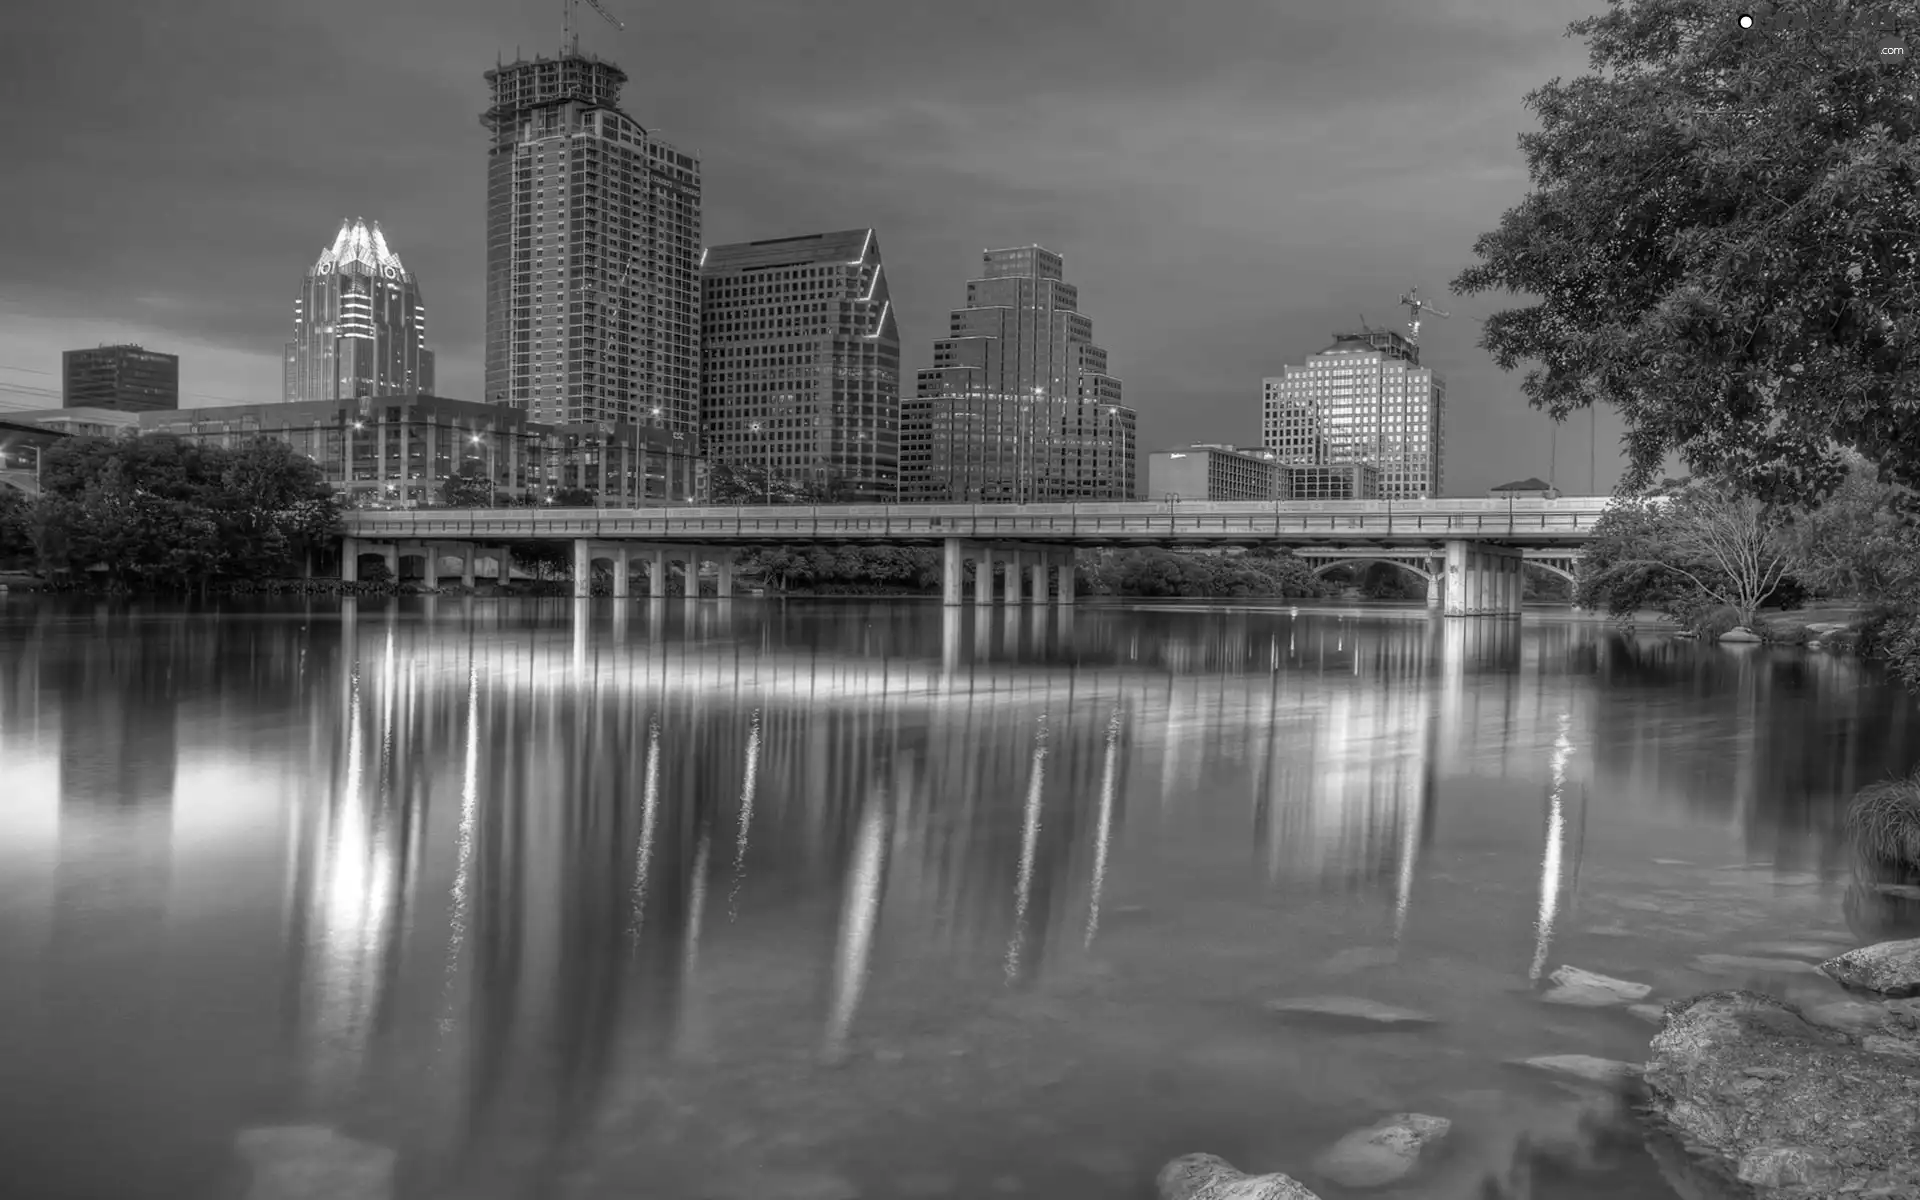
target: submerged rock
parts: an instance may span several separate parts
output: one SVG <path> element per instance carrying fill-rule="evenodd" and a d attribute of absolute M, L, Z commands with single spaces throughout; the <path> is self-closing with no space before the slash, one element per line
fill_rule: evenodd
<path fill-rule="evenodd" d="M 1816 940 L 1782 941 L 1757 943 L 1746 947 L 1746 952 L 1754 954 L 1820 961 L 1844 952 L 1849 943 Z"/>
<path fill-rule="evenodd" d="M 1920 1074 L 1906 1060 L 1865 1052 L 1843 1035 L 1808 1023 L 1795 1008 L 1773 997 L 1741 990 L 1708 993 L 1672 1007 L 1664 1029 L 1654 1037 L 1646 1075 L 1651 1119 L 1714 1174 L 1738 1178 L 1761 1200 L 1847 1196 L 1920 1196 L 1920 1157 L 1913 1152 L 1912 1131 L 1920 1117 Z"/>
<path fill-rule="evenodd" d="M 1540 1056 L 1510 1061 L 1510 1065 L 1594 1083 L 1611 1084 L 1633 1079 L 1641 1073 L 1642 1067 L 1636 1064 L 1586 1055 L 1570 1054 Z"/>
<path fill-rule="evenodd" d="M 251 1128 L 240 1132 L 236 1139 L 236 1152 L 252 1166 L 253 1176 L 246 1200 L 385 1200 L 393 1195 L 396 1152 L 389 1148 L 347 1137 L 328 1127 L 312 1125 Z"/>
<path fill-rule="evenodd" d="M 1345 1187 L 1358 1188 L 1378 1187 L 1400 1180 L 1412 1171 L 1425 1147 L 1445 1137 L 1453 1124 L 1446 1118 L 1414 1113 L 1395 1115 L 1366 1128 L 1355 1131 L 1342 1138 L 1315 1160 L 1315 1170 Z"/>
<path fill-rule="evenodd" d="M 1880 1003 L 1851 999 L 1838 999 L 1801 1008 L 1803 1017 L 1811 1024 L 1841 1031 L 1859 1036 L 1876 1031 L 1886 1024 L 1890 1015 L 1888 1008 Z"/>
<path fill-rule="evenodd" d="M 1894 997 L 1920 996 L 1920 938 L 1901 941 L 1882 942 L 1850 951 L 1820 964 L 1819 969 L 1844 986 L 1875 992 Z"/>
<path fill-rule="evenodd" d="M 1692 964 L 1695 969 L 1705 973 L 1721 975 L 1755 973 L 1793 974 L 1811 972 L 1819 969 L 1814 963 L 1795 958 L 1764 957 L 1711 953 L 1697 956 Z"/>
<path fill-rule="evenodd" d="M 1617 979 L 1571 966 L 1561 966 L 1548 977 L 1555 986 L 1540 996 L 1544 1002 L 1587 1007 L 1608 1007 L 1640 1001 L 1652 992 L 1651 985 Z"/>
<path fill-rule="evenodd" d="M 1629 1005 L 1627 1011 L 1637 1018 L 1657 1026 L 1664 1023 L 1664 1005 L 1649 1003 Z"/>
<path fill-rule="evenodd" d="M 1333 975 L 1348 974 L 1363 970 L 1395 964 L 1399 958 L 1396 948 L 1356 946 L 1341 950 L 1330 957 L 1321 967 L 1323 973 Z"/>
<path fill-rule="evenodd" d="M 1269 1013 L 1288 1019 L 1340 1025 L 1392 1028 L 1414 1028 L 1435 1025 L 1438 1018 L 1420 1011 L 1358 997 L 1340 996 L 1318 996 L 1267 1001 L 1265 1008 Z"/>
<path fill-rule="evenodd" d="M 1318 1196 L 1289 1176 L 1278 1173 L 1255 1176 L 1245 1175 L 1217 1156 L 1206 1154 L 1190 1154 L 1170 1161 L 1159 1173 L 1156 1180 L 1159 1200 L 1319 1200 Z"/>

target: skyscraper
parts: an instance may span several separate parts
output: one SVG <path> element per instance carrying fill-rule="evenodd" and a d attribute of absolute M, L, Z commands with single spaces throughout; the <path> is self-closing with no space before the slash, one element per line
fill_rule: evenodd
<path fill-rule="evenodd" d="M 417 281 L 387 244 L 379 225 L 344 219 L 334 239 L 305 274 L 294 307 L 294 337 L 284 347 L 283 401 L 297 402 L 433 392 L 434 354 L 425 348 L 425 311 Z"/>
<path fill-rule="evenodd" d="M 771 476 L 812 483 L 837 500 L 895 502 L 899 491 L 900 341 L 875 231 L 863 229 L 711 247 L 702 255 L 703 292 L 702 444 L 712 458 L 764 468 Z"/>
<path fill-rule="evenodd" d="M 486 72 L 493 103 L 480 119 L 492 136 L 488 165 L 485 399 L 525 409 L 534 420 L 560 423 L 631 421 L 663 429 L 696 449 L 699 435 L 700 169 L 698 161 L 656 137 L 617 107 L 625 73 L 612 64 L 569 51 L 557 59 L 519 60 Z"/>
<path fill-rule="evenodd" d="M 85 407 L 129 411 L 178 410 L 178 357 L 128 344 L 65 351 L 62 356 L 63 408 Z"/>
<path fill-rule="evenodd" d="M 904 499 L 932 502 L 1126 500 L 1135 497 L 1135 413 L 1121 404 L 1121 381 L 1108 374 L 1106 351 L 1092 342 L 1092 320 L 1077 311 L 1077 288 L 1064 282 L 1062 256 L 1034 245 L 984 252 L 984 275 L 968 282 L 966 307 L 951 312 L 949 336 L 934 342 L 933 367 L 918 371 L 915 399 L 903 402 L 901 450 Z"/>
<path fill-rule="evenodd" d="M 1377 467 L 1381 499 L 1428 499 L 1441 497 L 1444 485 L 1444 424 L 1446 387 L 1443 379 L 1418 363 L 1418 348 L 1398 331 L 1370 329 L 1357 333 L 1336 334 L 1334 343 L 1302 364 L 1285 366 L 1283 375 L 1263 379 L 1263 440 L 1281 463 L 1333 464 L 1364 463 Z"/>

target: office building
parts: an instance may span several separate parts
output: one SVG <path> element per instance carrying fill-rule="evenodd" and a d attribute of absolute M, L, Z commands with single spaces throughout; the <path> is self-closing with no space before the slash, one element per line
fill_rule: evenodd
<path fill-rule="evenodd" d="M 1334 343 L 1299 366 L 1288 365 L 1282 375 L 1263 380 L 1263 441 L 1281 462 L 1320 465 L 1367 463 L 1378 469 L 1381 499 L 1432 499 L 1444 494 L 1445 381 L 1419 363 L 1417 347 L 1397 331 L 1368 329 L 1358 333 L 1336 334 Z"/>
<path fill-rule="evenodd" d="M 486 72 L 493 100 L 481 120 L 491 135 L 488 166 L 485 400 L 520 408 L 531 420 L 558 423 L 626 421 L 680 436 L 695 451 L 699 434 L 700 164 L 648 131 L 618 107 L 626 74 L 612 64 L 572 52 L 555 59 L 518 60 Z"/>
<path fill-rule="evenodd" d="M 134 436 L 138 434 L 142 413 L 134 411 L 95 407 L 73 407 L 7 411 L 7 419 L 69 436 L 96 437 Z M 149 410 L 159 412 L 176 410 Z"/>
<path fill-rule="evenodd" d="M 1294 501 L 1379 499 L 1378 471 L 1368 463 L 1318 465 L 1280 462 L 1274 451 L 1236 448 L 1233 444 L 1195 443 L 1183 449 L 1153 452 L 1149 455 L 1147 500 L 1259 501 L 1264 500 Z"/>
<path fill-rule="evenodd" d="M 851 502 L 895 502 L 899 493 L 900 340 L 875 231 L 866 228 L 711 247 L 703 255 L 701 440 L 705 458 L 758 468 L 773 476 L 810 484 L 822 497 Z"/>
<path fill-rule="evenodd" d="M 291 403 L 356 399 L 366 397 L 431 393 L 434 389 L 434 356 L 426 347 L 426 314 L 418 282 L 390 248 L 378 223 L 344 219 L 335 237 L 306 272 L 294 303 L 294 336 L 284 347 L 283 401 Z"/>
<path fill-rule="evenodd" d="M 498 506 L 547 503 L 559 492 L 576 489 L 592 492 L 599 507 L 632 507 L 691 502 L 704 498 L 705 470 L 681 435 L 622 423 L 545 424 L 529 420 L 524 412 L 510 407 L 441 397 L 415 395 L 348 400 L 208 407 L 144 415 L 140 432 L 172 435 L 229 449 L 261 436 L 277 438 L 318 463 L 332 487 L 353 507 L 412 508 L 444 505 L 443 484 L 462 470 L 487 481 L 492 502 Z"/>
<path fill-rule="evenodd" d="M 179 386 L 179 357 L 145 349 L 139 345 L 126 344 L 65 351 L 62 356 L 63 406 L 137 412 L 178 408 Z"/>
<path fill-rule="evenodd" d="M 1136 489 L 1135 413 L 1122 405 L 1121 381 L 1108 374 L 1107 352 L 1092 341 L 1092 321 L 1078 311 L 1077 289 L 1064 281 L 1062 256 L 1036 246 L 985 251 L 983 275 L 967 283 L 966 306 L 951 313 L 948 336 L 935 342 L 932 367 L 918 371 L 914 399 L 902 401 L 901 466 L 903 499 L 928 502 L 1049 502 L 1134 499 Z"/>

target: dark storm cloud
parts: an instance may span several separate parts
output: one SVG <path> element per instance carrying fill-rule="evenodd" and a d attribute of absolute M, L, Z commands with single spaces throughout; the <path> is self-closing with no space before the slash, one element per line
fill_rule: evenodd
<path fill-rule="evenodd" d="M 1184 435 L 1256 440 L 1259 378 L 1319 348 L 1336 326 L 1404 320 L 1393 301 L 1414 283 L 1455 317 L 1428 327 L 1429 358 L 1452 382 L 1451 479 L 1463 490 L 1542 470 L 1545 419 L 1513 420 L 1517 390 L 1472 346 L 1488 306 L 1448 300 L 1443 285 L 1467 261 L 1470 242 L 1525 190 L 1513 138 L 1526 123 L 1521 93 L 1583 64 L 1563 28 L 1599 0 L 1361 0 L 1303 3 L 988 0 L 961 5 L 850 0 L 726 0 L 676 5 L 604 0 L 629 26 L 617 34 L 582 4 L 583 43 L 628 69 L 627 109 L 704 162 L 709 243 L 872 224 L 881 231 L 911 367 L 921 364 L 985 246 L 1039 241 L 1059 250 L 1142 420 L 1143 450 Z M 328 5 L 201 0 L 107 3 L 13 5 L 0 54 L 0 90 L 39 118 L 0 132 L 11 171 L 0 187 L 9 245 L 0 303 L 53 320 L 95 317 L 226 348 L 249 383 L 203 389 L 278 396 L 277 359 L 296 282 L 344 216 L 376 218 L 424 287 L 444 393 L 480 392 L 484 68 L 519 51 L 551 53 L 560 35 L 556 0 L 349 0 Z M 22 365 L 21 352 L 0 341 L 0 364 Z"/>

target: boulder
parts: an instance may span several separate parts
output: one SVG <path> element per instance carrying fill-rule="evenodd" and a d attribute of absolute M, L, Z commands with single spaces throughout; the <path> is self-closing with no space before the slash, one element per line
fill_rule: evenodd
<path fill-rule="evenodd" d="M 1850 951 L 1820 964 L 1819 969 L 1845 987 L 1874 992 L 1893 997 L 1920 996 L 1920 938 L 1901 941 L 1882 942 Z"/>
<path fill-rule="evenodd" d="M 1279 1173 L 1255 1176 L 1245 1175 L 1217 1156 L 1206 1154 L 1190 1154 L 1171 1160 L 1159 1173 L 1156 1180 L 1158 1200 L 1320 1200 L 1314 1193 L 1287 1175 Z"/>
<path fill-rule="evenodd" d="M 1760 643 L 1763 639 L 1759 635 L 1744 627 L 1737 627 L 1722 634 L 1717 640 L 1723 643 Z"/>
<path fill-rule="evenodd" d="M 1621 980 L 1571 966 L 1561 966 L 1548 978 L 1555 986 L 1542 994 L 1541 999 L 1546 1002 L 1587 1007 L 1608 1007 L 1641 1001 L 1652 992 L 1650 985 Z"/>
<path fill-rule="evenodd" d="M 1344 1187 L 1355 1188 L 1380 1187 L 1400 1180 L 1412 1171 L 1425 1147 L 1445 1137 L 1453 1124 L 1448 1119 L 1424 1114 L 1402 1113 L 1351 1133 L 1341 1139 L 1316 1159 L 1314 1165 L 1316 1171 Z"/>
<path fill-rule="evenodd" d="M 1671 1005 L 1664 1029 L 1653 1038 L 1646 1074 L 1649 1119 L 1709 1175 L 1740 1180 L 1757 1200 L 1812 1200 L 1844 1196 L 1920 1196 L 1920 1156 L 1915 1156 L 1911 1134 L 1920 1115 L 1920 1074 L 1907 1059 L 1867 1052 L 1843 1034 L 1808 1023 L 1797 1009 L 1773 997 L 1746 991 L 1720 991 Z"/>
<path fill-rule="evenodd" d="M 1437 1019 L 1427 1013 L 1358 997 L 1340 996 L 1316 996 L 1268 1001 L 1265 1007 L 1269 1013 L 1291 1020 L 1345 1026 L 1392 1028 L 1416 1028 L 1437 1024 Z"/>
<path fill-rule="evenodd" d="M 250 1128 L 237 1134 L 236 1151 L 253 1169 L 247 1200 L 387 1200 L 393 1195 L 396 1154 L 392 1149 L 347 1137 L 328 1127 L 317 1124 Z"/>

